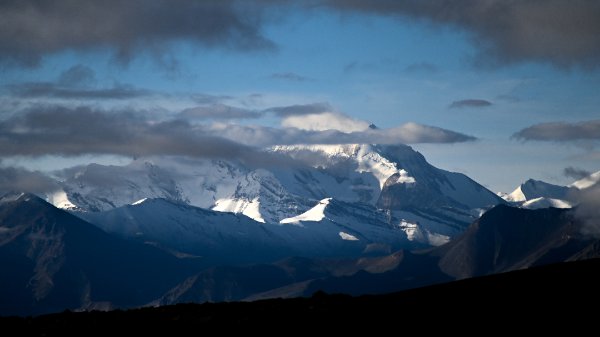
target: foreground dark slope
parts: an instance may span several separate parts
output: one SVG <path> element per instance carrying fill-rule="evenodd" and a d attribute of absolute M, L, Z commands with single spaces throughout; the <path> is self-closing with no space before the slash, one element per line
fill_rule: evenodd
<path fill-rule="evenodd" d="M 0 276 L 0 314 L 35 314 L 61 311 L 65 309 L 127 307 L 143 305 L 158 297 L 196 270 L 197 261 L 178 259 L 154 247 L 117 238 L 78 218 L 49 204 L 34 195 L 24 194 L 6 196 L 0 200 L 0 265 L 2 269 Z"/>
<path fill-rule="evenodd" d="M 600 300 L 600 292 L 596 291 L 600 280 L 600 259 L 564 263 L 495 275 L 470 279 L 390 294 L 355 297 L 318 293 L 310 298 L 282 299 L 246 302 L 191 304 L 108 312 L 65 313 L 29 318 L 1 318 L 0 323 L 5 329 L 12 328 L 25 334 L 42 335 L 59 335 L 69 332 L 84 331 L 107 332 L 116 329 L 133 329 L 137 332 L 166 328 L 171 334 L 178 331 L 195 332 L 213 328 L 225 331 L 241 328 L 254 328 L 264 331 L 271 330 L 281 332 L 282 327 L 298 329 L 333 328 L 340 330 L 351 330 L 361 327 L 373 329 L 386 329 L 402 323 L 451 323 L 440 325 L 429 326 L 428 329 L 460 330 L 482 329 L 481 323 L 492 323 L 498 328 L 534 326 L 538 329 L 547 329 L 558 325 L 569 327 L 571 332 L 580 327 L 594 322 L 586 320 L 594 311 L 587 312 L 583 308 Z"/>
<path fill-rule="evenodd" d="M 278 278 L 279 282 L 255 283 L 256 277 L 249 279 L 243 275 L 254 274 L 253 267 L 223 268 L 217 272 L 204 272 L 173 289 L 157 303 L 165 304 L 221 300 L 262 299 L 282 297 L 311 296 L 315 291 L 323 290 L 329 293 L 344 293 L 354 295 L 387 293 L 460 279 L 515 270 L 538 265 L 600 257 L 599 241 L 578 234 L 580 225 L 571 210 L 550 209 L 529 210 L 500 205 L 487 212 L 469 227 L 465 233 L 450 243 L 427 251 L 400 251 L 385 257 L 341 261 L 305 260 L 302 265 L 312 268 L 313 274 L 290 275 L 289 271 L 294 269 L 286 263 L 272 264 L 268 269 L 271 275 L 286 275 Z M 226 291 L 215 288 L 217 284 L 227 285 Z"/>

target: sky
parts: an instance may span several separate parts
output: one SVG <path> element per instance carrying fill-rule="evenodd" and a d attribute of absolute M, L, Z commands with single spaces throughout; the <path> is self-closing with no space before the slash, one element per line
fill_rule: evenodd
<path fill-rule="evenodd" d="M 40 173 L 89 162 L 126 164 L 134 158 L 157 155 L 169 155 L 261 161 L 256 149 L 277 144 L 320 143 L 363 143 L 408 144 L 420 152 L 436 167 L 465 174 L 494 191 L 509 192 L 529 178 L 565 185 L 600 169 L 600 2 L 580 0 L 514 1 L 490 0 L 437 1 L 279 0 L 221 1 L 168 1 L 148 0 L 68 1 L 0 0 L 0 176 L 0 183 L 18 176 L 34 185 Z"/>

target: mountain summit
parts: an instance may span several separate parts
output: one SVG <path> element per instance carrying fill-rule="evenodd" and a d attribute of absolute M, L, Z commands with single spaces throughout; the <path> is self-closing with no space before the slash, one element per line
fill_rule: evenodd
<path fill-rule="evenodd" d="M 388 224 L 405 228 L 410 238 L 431 244 L 438 244 L 459 233 L 486 209 L 504 201 L 463 174 L 444 171 L 429 164 L 422 155 L 408 146 L 386 146 L 363 144 L 343 145 L 307 145 L 277 146 L 264 150 L 268 154 L 287 159 L 288 164 L 256 168 L 234 161 L 151 158 L 144 161 L 139 160 L 125 166 L 106 166 L 94 164 L 67 171 L 61 184 L 64 189 L 48 199 L 57 206 L 87 212 L 107 211 L 134 203 L 145 198 L 159 198 L 215 211 L 242 214 L 258 222 L 278 224 L 287 219 L 297 217 L 313 208 L 322 200 L 329 198 L 346 203 L 366 204 L 388 213 Z"/>

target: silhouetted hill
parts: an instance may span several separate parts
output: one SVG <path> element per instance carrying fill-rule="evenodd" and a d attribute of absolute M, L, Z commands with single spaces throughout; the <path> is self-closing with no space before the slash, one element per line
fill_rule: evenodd
<path fill-rule="evenodd" d="M 600 297 L 597 287 L 600 281 L 600 258 L 583 261 L 564 263 L 459 281 L 384 295 L 376 295 L 356 297 L 318 293 L 309 298 L 277 299 L 252 302 L 189 304 L 107 312 L 66 312 L 30 318 L 1 318 L 0 323 L 4 329 L 13 329 L 24 334 L 49 336 L 81 331 L 108 332 L 117 329 L 140 332 L 168 331 L 172 334 L 179 332 L 193 333 L 215 329 L 222 332 L 243 328 L 250 328 L 262 331 L 281 331 L 282 327 L 296 331 L 328 328 L 340 331 L 351 331 L 358 328 L 385 329 L 402 324 L 430 324 L 420 326 L 429 330 L 444 331 L 490 329 L 500 330 L 510 328 L 534 327 L 540 331 L 557 326 L 567 326 L 572 332 L 584 326 L 592 326 L 593 320 L 586 320 L 593 315 L 586 309 L 588 305 L 595 306 Z"/>

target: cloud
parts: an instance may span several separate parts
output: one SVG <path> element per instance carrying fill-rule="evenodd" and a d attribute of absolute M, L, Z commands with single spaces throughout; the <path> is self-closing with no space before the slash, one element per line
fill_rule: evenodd
<path fill-rule="evenodd" d="M 198 158 L 215 158 L 234 159 L 250 163 L 273 161 L 255 147 L 283 144 L 333 144 L 366 143 L 394 144 L 407 143 L 449 143 L 471 141 L 474 137 L 439 128 L 410 123 L 395 128 L 383 129 L 368 128 L 360 131 L 344 132 L 337 130 L 304 130 L 292 127 L 282 128 L 228 124 L 191 124 L 182 120 L 153 121 L 145 118 L 143 113 L 120 111 L 105 111 L 87 107 L 70 108 L 61 106 L 42 106 L 22 111 L 0 122 L 0 157 L 23 156 L 27 157 L 52 156 L 74 156 L 104 154 L 118 155 L 131 157 L 160 155 L 183 156 Z"/>
<path fill-rule="evenodd" d="M 59 187 L 54 180 L 42 173 L 37 171 L 30 171 L 22 168 L 12 167 L 0 167 L 0 195 L 10 192 L 19 192 L 26 191 L 28 192 L 42 194 L 55 191 L 59 189 Z"/>
<path fill-rule="evenodd" d="M 286 117 L 319 114 L 329 112 L 333 110 L 332 106 L 326 102 L 317 102 L 319 103 L 304 104 L 287 106 L 275 107 L 270 108 L 264 111 L 275 113 L 278 117 Z"/>
<path fill-rule="evenodd" d="M 600 238 L 600 183 L 597 183 L 583 190 L 577 191 L 572 196 L 577 205 L 574 209 L 574 215 L 581 223 L 581 233 L 584 235 L 596 238 Z"/>
<path fill-rule="evenodd" d="M 139 89 L 129 85 L 124 85 L 120 84 L 110 88 L 97 89 L 93 88 L 84 88 L 66 87 L 61 84 L 52 82 L 31 82 L 27 83 L 14 84 L 6 86 L 13 95 L 22 98 L 48 98 L 71 99 L 112 99 L 116 100 L 136 98 L 151 95 L 151 91 L 143 89 Z"/>
<path fill-rule="evenodd" d="M 262 117 L 263 113 L 256 111 L 235 107 L 219 103 L 206 106 L 200 106 L 183 110 L 179 115 L 179 117 L 193 119 L 211 119 L 216 120 L 239 119 L 253 119 Z"/>
<path fill-rule="evenodd" d="M 520 140 L 551 141 L 561 142 L 578 141 L 595 141 L 600 140 L 600 120 L 592 120 L 576 123 L 558 122 L 537 124 L 523 129 L 515 133 L 512 137 Z"/>
<path fill-rule="evenodd" d="M 0 1 L 0 59 L 6 60 L 29 66 L 36 66 L 43 56 L 67 50 L 89 50 L 110 49 L 119 60 L 126 62 L 135 53 L 141 51 L 163 56 L 170 42 L 189 41 L 208 47 L 221 47 L 242 50 L 273 49 L 275 45 L 261 34 L 262 17 L 260 12 L 262 7 L 255 3 L 247 3 L 230 0 L 216 1 L 179 1 L 175 3 L 165 0 L 108 0 L 99 2 L 92 0 L 57 0 L 50 3 L 34 0 Z"/>
<path fill-rule="evenodd" d="M 135 98 L 154 94 L 150 90 L 139 89 L 129 85 L 117 84 L 109 88 L 95 88 L 91 86 L 96 83 L 95 73 L 91 68 L 81 65 L 76 65 L 62 72 L 55 82 L 33 82 L 10 84 L 5 86 L 12 95 L 19 98 L 47 98 L 70 99 L 113 99 L 118 100 Z"/>
<path fill-rule="evenodd" d="M 332 112 L 323 112 L 316 114 L 294 115 L 289 115 L 282 119 L 281 124 L 284 127 L 313 131 L 338 130 L 344 132 L 348 132 L 363 131 L 369 128 L 370 123 L 362 120 L 355 119 L 340 113 Z"/>
<path fill-rule="evenodd" d="M 563 174 L 567 177 L 577 180 L 579 180 L 587 177 L 591 175 L 591 172 L 581 169 L 570 166 L 568 167 L 567 167 L 563 170 Z"/>
<path fill-rule="evenodd" d="M 229 139 L 243 140 L 245 144 L 261 147 L 276 145 L 311 144 L 354 144 L 358 143 L 381 144 L 391 144 L 442 143 L 452 143 L 474 141 L 475 137 L 440 128 L 412 123 L 407 123 L 397 127 L 385 129 L 375 129 L 369 128 L 359 131 L 345 132 L 333 129 L 319 130 L 310 130 L 291 127 L 281 128 L 275 128 L 260 126 L 251 126 L 228 124 L 218 124 L 209 127 L 208 131 Z"/>
<path fill-rule="evenodd" d="M 85 86 L 96 83 L 95 72 L 90 68 L 86 66 L 79 64 L 80 65 L 75 65 L 61 73 L 58 80 L 58 83 L 64 86 L 72 87 L 73 86 Z"/>
<path fill-rule="evenodd" d="M 286 72 L 282 73 L 275 73 L 270 76 L 271 78 L 275 79 L 292 81 L 299 82 L 312 81 L 312 79 L 304 76 L 302 76 L 292 72 Z"/>
<path fill-rule="evenodd" d="M 232 100 L 233 98 L 232 96 L 224 95 L 213 95 L 201 93 L 197 93 L 192 95 L 191 98 L 193 101 L 199 104 L 205 105 L 210 104 L 215 104 L 220 103 L 224 101 Z"/>
<path fill-rule="evenodd" d="M 202 129 L 180 120 L 158 122 L 147 120 L 139 113 L 118 111 L 109 112 L 86 107 L 71 108 L 59 106 L 39 107 L 17 114 L 6 120 L 0 122 L 0 156 L 29 156 L 33 157 L 46 155 L 67 156 L 78 156 L 88 154 L 113 154 L 133 157 L 155 155 L 178 155 L 196 157 L 231 158 L 243 159 L 253 154 L 253 148 L 216 136 L 203 134 Z"/>
<path fill-rule="evenodd" d="M 449 108 L 453 109 L 470 108 L 481 108 L 488 107 L 492 105 L 492 103 L 486 100 L 478 99 L 465 99 L 463 100 L 455 101 L 450 104 Z"/>
<path fill-rule="evenodd" d="M 423 20 L 436 24 L 461 28 L 471 33 L 474 44 L 479 50 L 479 63 L 496 65 L 532 61 L 548 62 L 559 67 L 581 66 L 596 67 L 600 66 L 600 2 L 585 0 L 564 1 L 560 0 L 535 1 L 473 0 L 455 1 L 451 0 L 431 1 L 410 0 L 399 1 L 322 0 L 324 4 L 339 10 L 384 15 L 394 15 L 404 18 Z"/>

